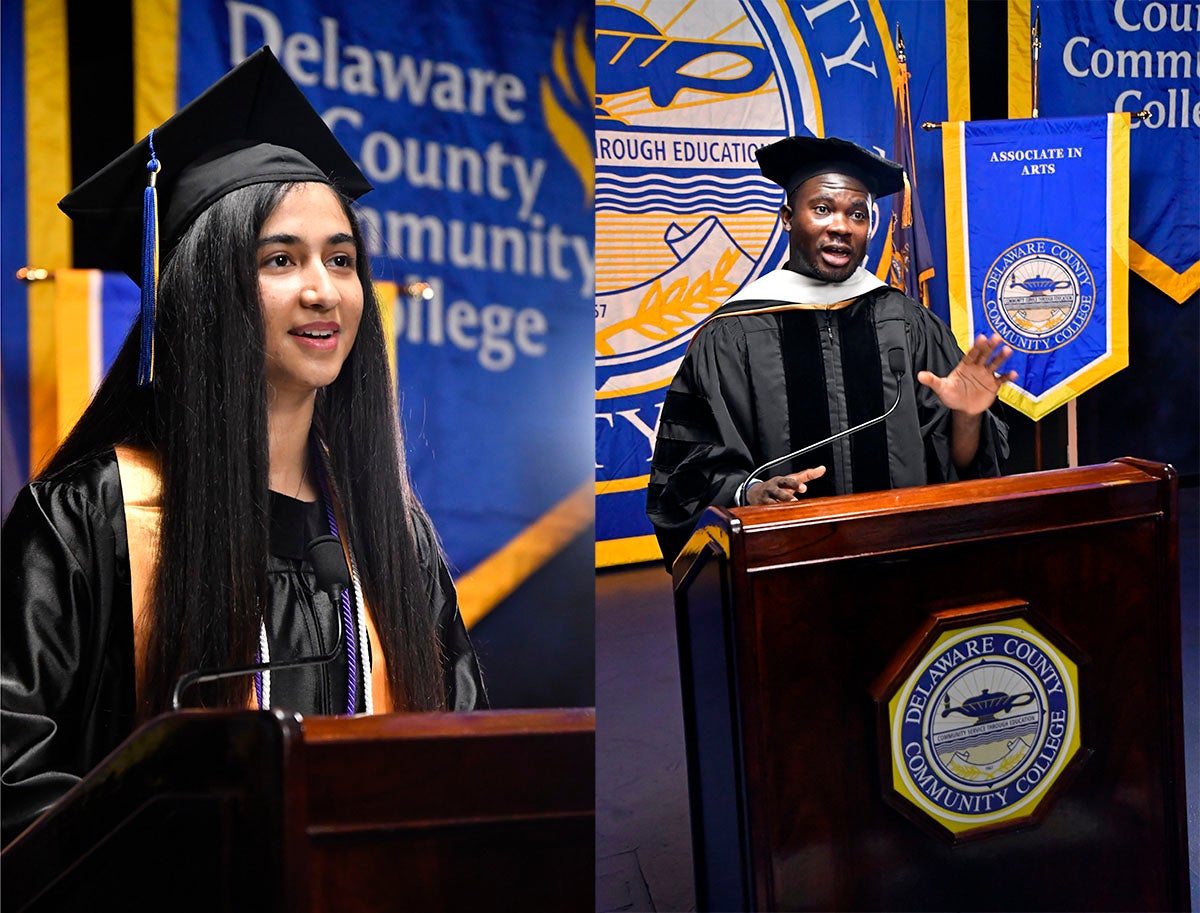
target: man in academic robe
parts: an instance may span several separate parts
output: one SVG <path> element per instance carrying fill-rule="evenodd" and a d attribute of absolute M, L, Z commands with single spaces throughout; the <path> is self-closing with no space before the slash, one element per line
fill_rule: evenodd
<path fill-rule="evenodd" d="M 964 356 L 947 326 L 934 314 L 863 269 L 875 200 L 903 189 L 902 167 L 843 139 L 793 136 L 757 150 L 761 172 L 787 191 L 779 216 L 789 236 L 789 258 L 784 267 L 753 281 L 722 305 L 696 333 L 665 398 L 647 491 L 647 510 L 669 568 L 709 505 L 768 505 L 827 495 L 887 489 L 999 475 L 1007 453 L 1007 425 L 990 411 L 1002 385 L 1017 375 L 1000 369 L 1012 351 L 996 336 L 979 336 Z M 895 401 L 897 406 L 887 420 L 833 441 L 758 478 L 756 468 L 884 414 Z"/>

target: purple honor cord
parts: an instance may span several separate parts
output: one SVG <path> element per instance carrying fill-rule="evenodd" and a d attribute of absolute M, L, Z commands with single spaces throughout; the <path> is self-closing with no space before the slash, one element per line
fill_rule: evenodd
<path fill-rule="evenodd" d="M 342 590 L 341 620 L 347 656 L 348 674 L 348 686 L 346 715 L 354 715 L 357 709 L 358 683 L 358 667 L 357 628 L 355 624 L 351 604 L 351 592 L 354 588 L 353 572 L 350 586 Z M 319 471 L 318 478 L 325 507 L 331 534 L 341 540 L 331 498 L 326 481 L 323 460 L 318 460 Z M 255 690 L 258 707 L 264 709 L 264 689 L 262 672 L 255 674 Z M 262 653 L 261 648 L 256 652 L 256 661 L 262 662 Z"/>
<path fill-rule="evenodd" d="M 351 567 L 351 585 L 342 591 L 342 622 L 347 657 L 348 673 L 347 715 L 353 715 L 357 709 L 358 675 L 357 631 L 351 606 L 351 592 L 354 588 L 353 568 Z M 319 463 L 321 469 L 318 478 L 325 504 L 331 534 L 341 540 L 333 507 L 333 503 L 326 481 L 323 463 Z M 349 557 L 347 549 L 347 561 Z"/>

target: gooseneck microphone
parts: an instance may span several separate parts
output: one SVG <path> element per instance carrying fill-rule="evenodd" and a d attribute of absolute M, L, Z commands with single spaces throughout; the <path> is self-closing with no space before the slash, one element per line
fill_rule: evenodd
<path fill-rule="evenodd" d="M 334 645 L 328 653 L 281 661 L 262 662 L 221 669 L 197 670 L 185 674 L 176 681 L 172 696 L 172 710 L 180 710 L 183 691 L 197 684 L 271 671 L 278 671 L 312 665 L 319 665 L 335 661 L 342 648 L 344 634 L 341 613 L 334 611 L 338 619 L 337 635 Z M 343 591 L 350 586 L 350 575 L 341 543 L 336 536 L 326 534 L 313 539 L 306 548 L 306 555 L 312 565 L 318 588 L 327 593 L 335 609 L 341 602 Z"/>
<path fill-rule="evenodd" d="M 838 440 L 875 425 L 887 419 L 897 407 L 902 395 L 902 388 L 899 383 L 900 378 L 906 373 L 906 364 L 903 350 L 897 347 L 888 351 L 888 366 L 897 381 L 897 396 L 890 408 L 882 414 L 858 425 L 832 435 L 822 440 L 770 461 L 755 468 L 739 486 L 735 493 L 735 506 L 745 506 L 745 494 L 751 482 L 760 481 L 758 477 L 760 473 Z"/>

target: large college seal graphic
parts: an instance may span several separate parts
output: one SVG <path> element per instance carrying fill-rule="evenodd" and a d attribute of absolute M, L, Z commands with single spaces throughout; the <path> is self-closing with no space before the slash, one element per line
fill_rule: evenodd
<path fill-rule="evenodd" d="M 941 631 L 887 702 L 891 783 L 894 792 L 956 837 L 976 829 L 1026 823 L 1081 746 L 1077 664 L 1022 616 Z"/>
<path fill-rule="evenodd" d="M 641 552 L 639 538 L 653 540 L 644 507 L 655 430 L 666 391 L 696 330 L 732 293 L 782 263 L 788 243 L 778 217 L 783 192 L 759 172 L 754 150 L 788 135 L 843 135 L 880 150 L 892 143 L 892 117 L 864 124 L 862 111 L 891 111 L 893 57 L 885 19 L 876 4 L 762 4 L 749 0 L 680 6 L 668 0 L 632 4 L 603 0 L 596 5 L 596 297 L 595 301 L 597 542 L 600 564 L 649 559 L 657 553 Z M 879 264 L 887 232 L 880 231 L 871 244 L 869 262 Z M 886 226 L 891 202 L 881 201 L 878 216 Z M 829 98 L 861 99 L 861 105 L 830 104 Z"/>
<path fill-rule="evenodd" d="M 1051 239 L 1033 238 L 1013 245 L 1000 254 L 989 268 L 984 283 L 984 312 L 989 325 L 1015 350 L 1042 354 L 1065 345 L 1080 334 L 1089 321 L 1095 306 L 1095 281 L 1087 262 L 1071 247 Z"/>

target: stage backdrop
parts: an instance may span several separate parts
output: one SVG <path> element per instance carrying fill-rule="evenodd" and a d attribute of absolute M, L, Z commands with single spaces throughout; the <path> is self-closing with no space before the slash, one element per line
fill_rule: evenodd
<path fill-rule="evenodd" d="M 25 187 L 24 136 L 24 27 L 21 4 L 15 0 L 3 0 L 0 11 L 0 130 L 5 139 L 0 146 L 0 186 Z M 15 315 L 20 321 L 17 332 L 0 334 L 0 366 L 7 380 L 7 371 L 19 365 L 22 372 L 26 370 L 27 350 L 17 342 L 25 339 L 26 288 L 12 278 L 17 270 L 25 265 L 27 242 L 24 200 L 17 193 L 0 194 L 0 232 L 5 241 L 0 247 L 0 289 L 4 290 L 0 304 L 0 326 L 7 325 Z M 4 384 L 0 407 L 0 512 L 6 514 L 19 487 L 24 481 L 23 462 L 11 429 L 16 425 L 26 427 L 28 420 L 28 394 L 9 397 L 8 385 Z"/>
<path fill-rule="evenodd" d="M 841 136 L 895 157 L 895 87 L 899 72 L 892 36 L 898 22 L 906 45 L 914 122 L 969 118 L 965 0 L 898 2 L 891 0 L 826 0 L 819 2 L 745 0 L 681 5 L 673 0 L 650 0 L 634 9 L 619 3 L 596 4 L 596 431 L 597 565 L 653 560 L 660 555 L 643 508 L 654 435 L 665 392 L 697 326 L 737 288 L 782 264 L 787 244 L 777 216 L 784 193 L 759 174 L 753 150 L 787 135 Z M 914 139 L 921 197 L 939 204 L 942 197 L 939 137 L 917 130 Z M 884 277 L 890 264 L 889 201 L 884 200 L 869 254 L 869 268 Z M 935 263 L 945 263 L 945 229 L 940 207 L 926 204 L 925 217 Z M 930 285 L 931 308 L 947 319 L 946 281 L 939 268 Z"/>
<path fill-rule="evenodd" d="M 5 512 L 28 475 L 30 450 L 45 453 L 57 443 L 53 431 L 48 438 L 31 440 L 30 413 L 49 415 L 48 427 L 56 428 L 54 397 L 32 398 L 28 378 L 31 369 L 52 369 L 53 347 L 52 326 L 30 327 L 28 312 L 52 309 L 54 290 L 48 281 L 26 283 L 16 278 L 18 271 L 33 262 L 49 267 L 68 265 L 71 259 L 70 223 L 55 210 L 55 202 L 69 189 L 70 161 L 67 138 L 66 21 L 64 2 L 33 4 L 4 0 L 0 8 L 0 65 L 0 119 L 0 188 L 0 366 L 3 376 L 0 420 L 2 439 L 1 501 Z"/>
<path fill-rule="evenodd" d="M 391 295 L 401 407 L 413 480 L 438 529 L 457 580 L 465 619 L 475 622 L 578 537 L 590 537 L 593 516 L 592 431 L 584 404 L 591 400 L 590 307 L 594 292 L 591 131 L 592 3 L 508 0 L 445 5 L 265 0 L 260 3 L 181 0 L 176 3 L 134 3 L 135 138 L 142 137 L 255 49 L 268 43 L 376 188 L 360 205 L 376 278 L 385 290 L 423 282 L 433 297 Z M 120 312 L 120 277 L 62 272 L 62 285 L 76 285 L 74 299 L 101 323 L 83 335 L 98 364 L 77 366 L 78 396 L 56 381 L 48 403 L 29 408 L 29 378 L 39 358 L 71 360 L 65 349 L 54 353 L 54 280 L 28 287 L 45 299 L 26 335 L 22 290 L 5 281 L 5 421 L 11 420 L 21 473 L 38 464 L 74 416 L 56 401 L 83 397 L 105 354 L 104 340 L 127 330 L 107 320 Z M 65 105 L 27 97 L 29 111 L 48 107 L 64 122 L 39 134 L 59 139 L 21 158 L 19 108 L 10 105 L 10 91 L 27 84 L 31 93 L 64 84 L 68 65 L 64 29 L 54 38 L 40 18 L 25 40 L 26 79 L 10 79 L 10 61 L 19 67 L 20 5 L 5 0 L 5 187 L 13 187 L 21 166 L 46 170 L 65 141 Z M 69 241 L 69 223 L 53 206 L 68 184 L 65 164 L 53 181 L 29 180 L 31 220 L 48 219 Z M 54 270 L 72 265 L 69 245 L 33 247 L 19 258 Z M 25 230 L 10 221 L 8 203 L 21 197 L 5 193 L 5 270 Z M 573 575 L 590 577 L 591 563 L 585 555 Z M 33 5 L 65 16 L 63 3 Z"/>

